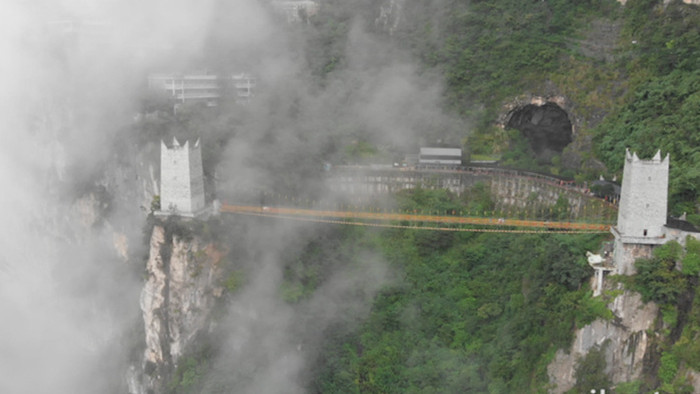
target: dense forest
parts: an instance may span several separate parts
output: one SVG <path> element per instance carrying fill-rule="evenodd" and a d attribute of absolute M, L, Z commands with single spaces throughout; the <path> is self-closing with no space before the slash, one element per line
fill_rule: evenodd
<path fill-rule="evenodd" d="M 326 0 L 317 14 L 290 28 L 290 35 L 304 41 L 303 54 L 315 89 L 323 90 L 349 67 L 348 39 L 357 23 L 376 40 L 417 61 L 420 74 L 445 81 L 440 105 L 457 120 L 459 143 L 472 154 L 499 158 L 509 166 L 552 173 L 582 180 L 621 176 L 625 147 L 649 158 L 659 149 L 671 156 L 669 207 L 671 215 L 687 214 L 688 221 L 700 224 L 700 7 L 675 0 L 628 0 L 624 6 L 613 0 L 490 1 L 422 0 L 401 2 L 399 23 L 382 23 L 378 18 L 380 3 L 367 0 Z M 594 298 L 589 285 L 592 272 L 585 259 L 585 251 L 597 251 L 610 236 L 583 234 L 502 234 L 394 229 L 384 230 L 328 225 L 286 262 L 279 296 L 303 314 L 303 305 L 339 266 L 352 267 L 367 254 L 381 256 L 395 276 L 377 292 L 366 315 L 350 315 L 328 327 L 315 345 L 318 351 L 304 379 L 308 392 L 329 393 L 547 392 L 547 368 L 557 349 L 569 347 L 575 330 L 598 318 L 613 318 L 606 305 L 612 295 Z M 657 364 L 646 379 L 618 386 L 617 392 L 643 392 L 654 389 L 681 394 L 692 390 L 678 371 L 684 368 L 700 369 L 696 342 L 700 333 L 700 293 L 696 293 L 700 265 L 698 245 L 690 241 L 685 249 L 674 243 L 658 249 L 653 259 L 638 261 L 639 274 L 619 282 L 662 306 L 664 327 L 671 327 L 656 345 Z M 524 94 L 565 96 L 570 103 L 568 115 L 576 127 L 574 141 L 555 156 L 539 159 L 522 133 L 497 126 L 506 104 Z M 170 122 L 185 126 L 194 121 L 216 138 L 205 140 L 205 160 L 216 161 L 222 154 L 227 129 L 249 116 L 244 109 L 220 108 L 216 121 L 199 119 L 200 113 L 184 111 L 163 123 L 147 122 L 145 130 L 159 136 L 171 131 Z M 216 357 L 216 350 L 205 340 L 177 367 L 169 387 L 174 392 L 226 392 L 225 382 L 213 390 L 209 360 Z M 340 132 L 318 143 L 324 150 L 310 158 L 317 161 L 351 157 L 390 158 L 394 149 L 361 133 L 346 139 Z M 401 208 L 428 209 L 491 203 L 487 192 L 460 198 L 445 191 L 416 190 L 396 196 L 392 203 Z M 273 183 L 279 192 L 305 192 L 300 179 L 313 177 L 317 169 L 300 154 L 270 165 L 278 172 L 293 165 L 300 170 Z M 593 352 L 578 364 L 575 392 L 588 393 L 592 387 L 611 386 L 598 354 Z M 233 295 L 245 282 L 245 273 L 226 285 Z M 208 226 L 231 226 L 214 219 Z M 261 136 L 260 144 L 269 143 L 271 137 Z M 673 268 L 682 261 L 683 271 Z"/>
<path fill-rule="evenodd" d="M 596 249 L 602 238 L 598 236 L 495 234 L 466 232 L 454 233 L 413 230 L 398 230 L 379 233 L 367 231 L 351 234 L 349 240 L 375 248 L 403 275 L 376 296 L 370 317 L 353 333 L 338 327 L 318 364 L 319 377 L 314 383 L 313 392 L 415 393 L 420 392 L 536 392 L 547 383 L 546 367 L 556 348 L 568 346 L 575 328 L 583 326 L 598 317 L 609 317 L 604 300 L 592 298 L 586 282 L 590 273 L 584 257 L 586 249 Z M 306 264 L 315 264 L 311 258 Z"/>

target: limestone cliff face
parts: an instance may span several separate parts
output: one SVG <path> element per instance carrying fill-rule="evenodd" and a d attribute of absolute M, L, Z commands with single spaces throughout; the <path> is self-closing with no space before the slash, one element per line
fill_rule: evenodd
<path fill-rule="evenodd" d="M 552 385 L 551 393 L 561 394 L 572 388 L 576 382 L 574 375 L 578 358 L 585 357 L 592 348 L 597 346 L 604 351 L 606 362 L 606 372 L 614 383 L 625 382 L 641 378 L 643 362 L 650 339 L 647 334 L 658 314 L 658 307 L 653 303 L 644 304 L 639 293 L 626 291 L 617 297 L 608 306 L 613 312 L 615 317 L 609 321 L 598 319 L 576 332 L 574 343 L 568 353 L 560 349 L 548 367 L 549 380 Z"/>
<path fill-rule="evenodd" d="M 146 267 L 146 271 L 148 276 L 141 295 L 140 304 L 143 315 L 145 329 L 146 349 L 144 355 L 145 362 L 149 362 L 155 365 L 164 364 L 165 360 L 161 340 L 164 336 L 164 329 L 167 328 L 167 322 L 162 312 L 165 312 L 165 302 L 167 283 L 167 278 L 166 269 L 161 252 L 163 246 L 165 242 L 165 232 L 163 228 L 156 226 L 153 230 L 150 242 L 149 257 Z"/>
<path fill-rule="evenodd" d="M 158 393 L 165 392 L 171 374 L 183 353 L 192 342 L 196 335 L 207 327 L 209 315 L 217 296 L 221 296 L 222 290 L 217 286 L 221 253 L 216 250 L 213 245 L 205 245 L 200 239 L 185 240 L 175 236 L 170 236 L 162 226 L 155 225 L 153 230 L 150 242 L 149 258 L 146 265 L 147 279 L 142 292 L 140 302 L 144 322 L 146 347 L 143 356 L 141 376 L 130 376 L 130 389 L 132 393 L 151 392 Z"/>
<path fill-rule="evenodd" d="M 686 377 L 688 382 L 692 385 L 693 389 L 693 394 L 700 394 L 700 372 L 692 371 L 694 370 L 690 369 L 686 371 Z"/>

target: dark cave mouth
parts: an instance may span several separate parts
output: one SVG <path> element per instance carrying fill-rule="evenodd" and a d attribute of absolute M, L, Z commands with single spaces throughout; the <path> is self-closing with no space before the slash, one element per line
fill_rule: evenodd
<path fill-rule="evenodd" d="M 523 136 L 527 139 L 532 150 L 539 156 L 545 156 L 549 157 L 561 153 L 565 147 L 571 143 L 573 139 L 572 126 L 571 122 L 566 111 L 554 103 L 549 102 L 542 105 L 529 104 L 512 110 L 506 128 L 519 130 Z"/>

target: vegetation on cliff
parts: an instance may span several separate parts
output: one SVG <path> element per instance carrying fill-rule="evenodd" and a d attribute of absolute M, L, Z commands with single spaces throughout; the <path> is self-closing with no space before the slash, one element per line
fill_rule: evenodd
<path fill-rule="evenodd" d="M 700 127 L 700 24 L 700 7 L 675 1 L 663 6 L 654 0 L 629 2 L 625 9 L 624 42 L 624 55 L 620 60 L 632 85 L 622 105 L 612 109 L 611 114 L 595 129 L 596 153 L 608 166 L 611 171 L 621 171 L 623 157 L 620 153 L 627 147 L 649 158 L 659 149 L 671 155 L 670 190 L 670 205 L 673 214 L 679 215 L 685 212 L 691 215 L 690 220 L 700 224 L 698 206 L 700 202 L 700 140 L 698 134 Z"/>
<path fill-rule="evenodd" d="M 370 315 L 358 329 L 336 328 L 317 362 L 318 377 L 312 382 L 313 392 L 505 392 L 537 391 L 546 385 L 546 367 L 556 349 L 569 345 L 574 330 L 599 317 L 611 317 L 604 300 L 592 298 L 587 282 L 591 274 L 584 252 L 598 248 L 602 237 L 595 235 L 522 234 L 500 234 L 400 229 L 380 231 L 354 229 L 351 237 L 341 237 L 341 245 L 350 242 L 380 253 L 397 273 L 398 279 L 384 287 L 375 299 Z M 406 206 L 435 197 L 425 190 L 407 196 Z M 303 284 L 306 275 L 296 274 L 290 281 Z M 317 272 L 306 265 L 305 271 Z"/>
<path fill-rule="evenodd" d="M 605 310 L 604 304 L 585 295 L 588 290 L 570 286 L 579 285 L 586 267 L 581 264 L 578 246 L 572 248 L 568 240 L 559 239 L 556 246 L 544 236 L 445 235 L 441 233 L 397 231 L 382 237 L 382 242 L 394 244 L 385 253 L 391 253 L 391 262 L 406 273 L 403 282 L 385 289 L 376 299 L 371 315 L 361 330 L 331 344 L 323 360 L 322 378 L 317 382 L 318 392 L 454 392 L 459 391 L 494 392 L 535 391 L 546 382 L 546 366 L 552 351 L 568 344 L 574 327 L 587 323 Z M 544 263 L 553 257 L 556 264 Z M 497 249 L 501 253 L 485 253 Z"/>
<path fill-rule="evenodd" d="M 688 381 L 688 373 L 700 371 L 700 348 L 697 344 L 700 337 L 700 295 L 698 291 L 700 267 L 700 241 L 688 236 L 685 248 L 676 242 L 670 242 L 655 249 L 652 258 L 637 260 L 636 265 L 638 272 L 634 277 L 622 279 L 629 287 L 639 292 L 645 300 L 657 302 L 661 308 L 660 320 L 657 325 L 660 335 L 654 339 L 655 345 L 649 355 L 650 363 L 642 380 L 637 382 L 642 391 L 660 388 L 663 392 L 674 393 L 692 393 L 692 381 Z"/>

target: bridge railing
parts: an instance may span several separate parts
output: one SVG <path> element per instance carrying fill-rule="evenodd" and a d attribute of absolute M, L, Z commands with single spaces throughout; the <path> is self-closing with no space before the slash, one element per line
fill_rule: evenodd
<path fill-rule="evenodd" d="M 559 221 L 542 221 L 496 218 L 489 218 L 467 217 L 410 213 L 389 213 L 367 212 L 337 211 L 296 208 L 262 207 L 222 204 L 221 213 L 241 214 L 326 223 L 358 225 L 381 227 L 419 228 L 446 231 L 480 231 L 503 232 L 606 232 L 610 229 L 609 225 L 598 223 L 586 223 Z M 517 230 L 528 227 L 532 230 Z M 495 229 L 486 229 L 486 227 L 498 227 Z"/>
<path fill-rule="evenodd" d="M 516 206 L 497 203 L 493 207 L 486 209 L 480 208 L 468 199 L 463 198 L 448 202 L 443 201 L 438 205 L 430 207 L 415 207 L 407 203 L 401 203 L 394 199 L 378 198 L 372 198 L 357 196 L 341 200 L 337 199 L 321 199 L 303 198 L 287 195 L 259 191 L 247 194 L 255 198 L 230 200 L 238 204 L 261 207 L 259 209 L 272 208 L 294 208 L 343 212 L 352 212 L 423 215 L 503 219 L 531 220 L 540 221 L 556 221 L 611 224 L 615 222 L 617 215 L 616 208 L 599 199 L 590 199 L 576 212 L 570 207 L 552 205 L 539 201 L 533 201 L 523 206 Z"/>

